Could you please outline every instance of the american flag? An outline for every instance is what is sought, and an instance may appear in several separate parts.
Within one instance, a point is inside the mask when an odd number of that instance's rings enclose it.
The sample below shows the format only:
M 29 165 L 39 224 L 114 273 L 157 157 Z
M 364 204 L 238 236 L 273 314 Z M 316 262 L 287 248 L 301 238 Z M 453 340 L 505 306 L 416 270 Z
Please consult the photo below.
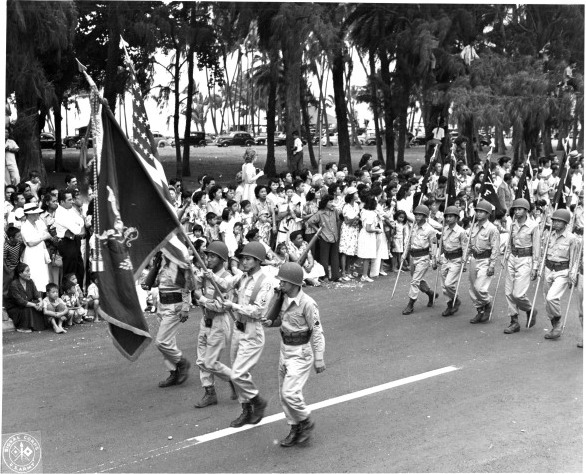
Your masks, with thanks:
M 175 212 L 174 204 L 169 191 L 166 177 L 162 165 L 153 152 L 151 141 L 152 135 L 142 95 L 137 81 L 133 64 L 127 50 L 127 44 L 121 36 L 120 44 L 124 52 L 125 61 L 130 75 L 133 111 L 132 118 L 132 133 L 133 137 L 132 142 L 135 150 L 140 158 L 153 181 L 161 191 L 171 209 Z M 186 260 L 188 252 L 186 247 L 175 234 L 163 249 L 164 254 L 175 263 L 183 267 L 188 267 L 189 265 Z M 178 225 L 177 231 L 182 232 L 182 227 Z

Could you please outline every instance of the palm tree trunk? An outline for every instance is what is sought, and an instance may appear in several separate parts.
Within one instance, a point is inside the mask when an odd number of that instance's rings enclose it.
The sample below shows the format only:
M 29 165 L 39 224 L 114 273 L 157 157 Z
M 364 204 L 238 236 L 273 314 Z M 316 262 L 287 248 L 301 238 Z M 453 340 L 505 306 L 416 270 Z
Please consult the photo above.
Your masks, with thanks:
M 392 105 L 391 86 L 391 80 L 389 68 L 390 64 L 386 51 L 379 51 L 379 55 L 381 63 L 381 79 L 384 84 L 383 97 L 383 104 L 385 127 L 386 161 L 386 170 L 395 170 L 394 142 L 393 123 L 395 118 Z
M 118 90 L 115 88 L 119 81 L 116 80 L 118 73 L 118 66 L 120 62 L 121 52 L 119 47 L 121 30 L 120 23 L 120 16 L 123 12 L 117 7 L 121 4 L 117 2 L 108 2 L 108 35 L 107 56 L 104 86 L 104 97 L 107 101 L 112 113 L 115 114 L 116 108 L 116 102 Z
M 301 136 L 300 105 L 300 83 L 303 47 L 295 28 L 291 28 L 293 38 L 284 39 L 282 47 L 285 84 L 285 95 L 286 133 L 287 161 L 289 164 L 292 158 L 293 143 L 294 141 L 292 133 L 296 130 Z
M 332 74 L 334 94 L 335 109 L 337 121 L 338 135 L 339 161 L 338 167 L 341 169 L 343 166 L 347 166 L 350 173 L 352 171 L 352 167 L 350 146 L 350 142 L 348 132 L 348 122 L 346 110 L 346 95 L 344 89 L 344 60 L 342 51 L 339 48 L 335 53 L 332 65 Z
M 181 180 L 183 176 L 191 176 L 189 163 L 190 153 L 189 139 L 191 131 L 191 127 L 193 104 L 194 80 L 193 74 L 194 70 L 194 64 L 195 48 L 193 42 L 189 46 L 187 56 L 188 74 L 187 99 L 185 113 L 186 120 L 185 126 L 183 158 L 181 173 L 178 167 L 177 178 Z M 192 11 L 191 21 L 195 27 L 196 11 L 195 13 L 196 4 L 193 4 Z
M 39 171 L 41 175 L 41 181 L 46 182 L 47 175 L 46 170 L 43 164 L 40 143 L 40 133 L 38 107 L 37 99 L 31 93 L 20 93 L 17 90 L 16 97 L 17 119 L 14 128 L 14 138 L 19 146 L 19 151 L 17 155 L 17 162 L 22 181 L 23 179 L 28 178 L 30 171 Z
M 278 72 L 278 51 L 273 51 L 270 55 L 270 78 L 267 108 L 267 142 L 267 156 L 264 168 L 264 173 L 269 177 L 273 177 L 277 176 L 275 158 L 275 147 L 274 143 L 276 110 L 277 100 Z
M 408 89 L 403 87 L 402 90 L 403 97 L 401 99 L 401 104 L 399 112 L 399 128 L 398 145 L 397 162 L 401 162 L 404 161 L 405 148 L 406 138 L 406 134 L 408 111 Z M 403 96 L 407 93 L 407 97 Z
M 173 126 L 175 142 L 176 168 L 176 176 L 180 178 L 182 162 L 181 159 L 181 153 L 179 129 L 180 107 L 180 92 L 179 87 L 181 56 L 181 49 L 180 42 L 176 41 L 175 59 L 174 68 L 174 105 Z M 188 142 L 184 141 L 184 147 L 189 147 Z
M 375 79 L 376 75 L 375 50 L 371 47 L 369 51 L 370 84 L 371 92 L 371 106 L 373 113 L 377 154 L 378 160 L 385 164 L 385 160 L 382 151 L 382 140 L 380 140 L 380 134 L 379 119 L 380 121 L 378 102 L 378 92 Z
M 54 113 L 55 127 L 55 138 L 56 140 L 55 157 L 54 171 L 58 172 L 60 171 L 64 171 L 63 162 L 63 149 L 61 145 L 62 143 L 62 122 L 61 105 L 64 101 L 64 95 L 62 91 L 56 92 L 58 94 L 57 96 L 56 105 L 53 109 Z
M 306 137 L 311 166 L 314 170 L 317 168 L 318 164 L 315 158 L 315 155 L 311 138 L 310 123 L 307 96 L 308 93 L 307 88 L 306 78 L 302 76 L 300 80 L 300 102 L 302 114 L 305 136 Z

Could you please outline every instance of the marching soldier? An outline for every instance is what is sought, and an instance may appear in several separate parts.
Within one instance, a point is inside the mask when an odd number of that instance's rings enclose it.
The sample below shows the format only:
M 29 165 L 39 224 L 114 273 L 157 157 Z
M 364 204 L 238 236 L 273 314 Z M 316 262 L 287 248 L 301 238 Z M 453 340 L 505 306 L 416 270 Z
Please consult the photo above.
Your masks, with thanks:
M 201 277 L 196 277 L 196 294 L 198 298 L 198 302 L 203 311 L 198 338 L 197 355 L 197 364 L 200 370 L 200 380 L 205 391 L 202 399 L 195 404 L 196 409 L 217 404 L 217 395 L 215 390 L 214 381 L 215 376 L 229 382 L 232 389 L 232 400 L 237 398 L 231 380 L 231 369 L 219 361 L 221 354 L 227 344 L 231 329 L 229 316 L 218 299 L 218 295 L 215 288 L 209 278 L 205 274 Z M 220 241 L 212 241 L 205 251 L 208 258 L 208 267 L 221 279 L 228 278 L 229 274 L 223 263 L 228 261 L 229 252 L 225 243 Z
M 159 287 L 158 317 L 160 325 L 155 341 L 155 346 L 163 355 L 166 364 L 170 370 L 170 375 L 166 380 L 159 382 L 159 387 L 163 388 L 182 384 L 188 377 L 190 363 L 183 356 L 177 345 L 176 338 L 181 323 L 186 322 L 189 316 L 188 312 L 191 304 L 191 292 L 194 287 L 194 282 L 191 269 L 182 268 L 164 248 L 161 263 L 154 285 Z
M 518 320 L 519 311 L 526 311 L 528 323 L 532 306 L 527 294 L 531 280 L 536 280 L 540 261 L 541 239 L 539 225 L 536 221 L 529 217 L 530 205 L 527 200 L 520 198 L 511 203 L 515 218 L 512 224 L 508 249 L 505 258 L 507 267 L 505 286 L 505 292 L 511 321 L 509 326 L 504 330 L 504 334 L 512 334 L 520 331 L 520 326 Z M 530 327 L 535 325 L 537 313 L 535 308 Z
M 473 324 L 488 322 L 492 302 L 492 298 L 489 293 L 489 288 L 494 276 L 495 264 L 499 254 L 499 231 L 488 219 L 492 211 L 492 206 L 488 201 L 482 200 L 475 206 L 476 222 L 471 230 L 468 257 L 471 252 L 469 277 L 470 287 L 469 293 L 478 314 L 469 322 Z
M 253 241 L 245 245 L 241 252 L 241 263 L 244 273 L 239 272 L 235 275 L 221 278 L 209 270 L 206 274 L 214 279 L 219 285 L 227 290 L 234 288 L 237 292 L 237 303 L 227 300 L 223 304 L 224 311 L 232 309 L 237 319 L 232 335 L 231 348 L 231 360 L 232 364 L 231 379 L 242 407 L 242 414 L 229 425 L 233 427 L 240 427 L 246 424 L 257 424 L 262 420 L 267 403 L 260 395 L 250 373 L 257 363 L 263 351 L 265 340 L 263 327 L 260 320 L 264 316 L 272 290 L 271 280 L 261 269 L 260 265 L 266 258 L 266 250 L 261 242 Z
M 443 214 L 447 224 L 442 235 L 442 243 L 443 255 L 441 263 L 442 291 L 448 300 L 447 307 L 441 314 L 445 317 L 455 314 L 458 310 L 461 304 L 460 299 L 456 297 L 456 288 L 462 263 L 463 251 L 466 245 L 468 238 L 466 232 L 458 223 L 460 209 L 454 206 L 448 206 Z
M 304 274 L 301 266 L 293 261 L 282 265 L 277 276 L 280 281 L 280 289 L 285 294 L 279 315 L 275 321 L 264 320 L 263 324 L 268 327 L 280 326 L 281 340 L 279 366 L 279 392 L 282 407 L 291 429 L 287 437 L 280 441 L 280 446 L 287 447 L 306 442 L 310 438 L 314 425 L 304 399 L 302 391 L 313 365 L 318 374 L 326 370 L 324 359 L 325 342 L 316 302 L 301 289 Z
M 403 262 L 409 254 L 411 257 L 411 280 L 409 294 L 409 303 L 401 314 L 407 315 L 412 313 L 420 290 L 424 292 L 429 298 L 427 306 L 432 307 L 433 301 L 438 295 L 433 292 L 425 280 L 422 280 L 431 264 L 436 267 L 436 231 L 430 224 L 426 222 L 430 212 L 428 207 L 424 205 L 418 205 L 413 212 L 415 219 L 411 233 L 403 254 Z
M 546 252 L 545 258 L 544 291 L 546 303 L 546 311 L 552 325 L 552 330 L 545 335 L 545 339 L 556 339 L 560 337 L 562 329 L 561 318 L 561 307 L 560 300 L 571 283 L 570 274 L 575 279 L 577 275 L 577 266 L 579 262 L 579 240 L 572 234 L 568 225 L 571 218 L 571 212 L 565 209 L 557 209 L 552 216 L 553 231 Z

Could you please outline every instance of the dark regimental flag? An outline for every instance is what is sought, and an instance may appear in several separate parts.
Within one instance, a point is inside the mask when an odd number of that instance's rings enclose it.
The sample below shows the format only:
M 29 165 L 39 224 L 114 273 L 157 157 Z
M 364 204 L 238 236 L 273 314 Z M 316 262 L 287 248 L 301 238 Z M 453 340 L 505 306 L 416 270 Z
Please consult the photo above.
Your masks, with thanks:
M 554 197 L 552 201 L 552 205 L 555 208 L 562 209 L 568 207 L 567 199 L 571 185 L 570 163 L 569 156 L 569 141 L 567 141 L 564 149 L 564 153 L 560 165 L 559 180 Z
M 484 177 L 483 182 L 480 189 L 480 193 L 479 197 L 489 202 L 493 207 L 496 213 L 500 211 L 505 212 L 498 198 L 497 191 L 496 187 L 493 182 L 490 170 L 490 161 L 491 160 L 487 159 L 484 166 Z
M 457 187 L 456 180 L 455 159 L 455 155 L 452 155 L 450 161 L 449 170 L 447 178 L 448 178 L 446 185 L 447 206 L 451 206 L 455 203 L 457 195 L 456 191 Z
M 521 177 L 519 179 L 517 189 L 515 195 L 515 199 L 524 198 L 530 203 L 532 202 L 531 195 L 529 188 L 528 177 L 531 179 L 532 170 L 528 159 L 528 161 L 524 167 Z

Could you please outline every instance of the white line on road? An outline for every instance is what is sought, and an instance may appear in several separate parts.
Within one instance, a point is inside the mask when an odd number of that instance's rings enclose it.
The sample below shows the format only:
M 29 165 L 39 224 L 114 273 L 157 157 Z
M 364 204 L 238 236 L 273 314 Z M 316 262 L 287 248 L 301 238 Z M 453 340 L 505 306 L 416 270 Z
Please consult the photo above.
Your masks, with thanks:
M 207 442 L 235 434 L 280 420 L 286 418 L 282 412 L 277 414 L 265 417 L 261 422 L 256 425 L 246 425 L 240 428 L 227 428 L 203 435 L 191 438 L 185 440 L 174 444 L 161 447 L 143 453 L 140 458 L 132 460 L 128 459 L 117 462 L 113 461 L 99 465 L 97 468 L 88 468 L 77 472 L 106 472 L 141 462 L 167 454 L 185 449 Z M 423 380 L 440 375 L 459 370 L 459 368 L 454 366 L 448 366 L 442 368 L 397 380 L 337 397 L 336 397 L 307 406 L 312 411 L 353 400 L 407 384 Z M 131 472 L 134 470 L 125 468 L 124 471 Z

